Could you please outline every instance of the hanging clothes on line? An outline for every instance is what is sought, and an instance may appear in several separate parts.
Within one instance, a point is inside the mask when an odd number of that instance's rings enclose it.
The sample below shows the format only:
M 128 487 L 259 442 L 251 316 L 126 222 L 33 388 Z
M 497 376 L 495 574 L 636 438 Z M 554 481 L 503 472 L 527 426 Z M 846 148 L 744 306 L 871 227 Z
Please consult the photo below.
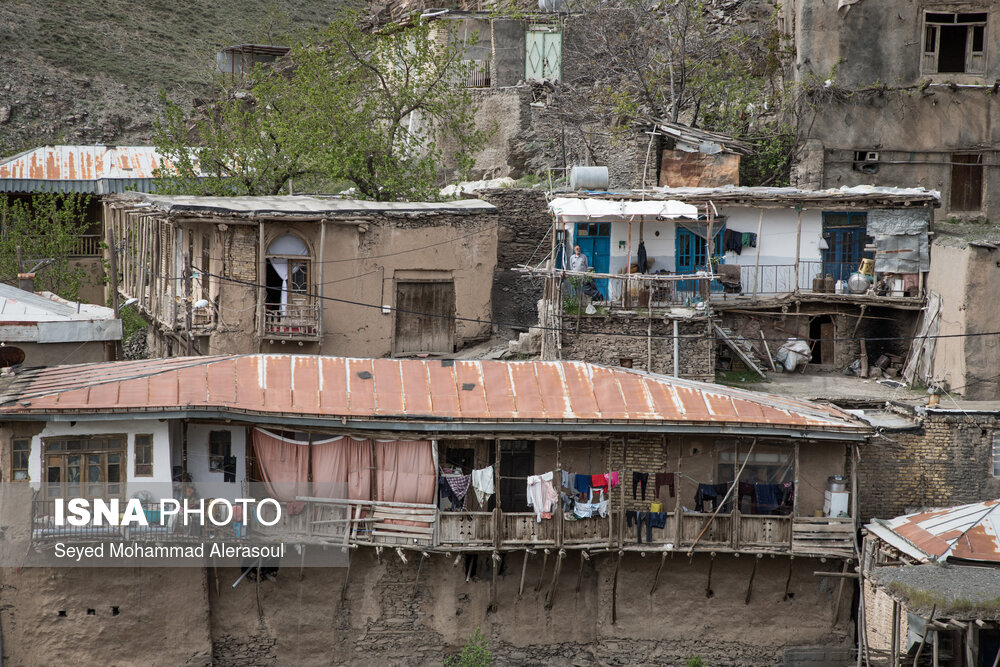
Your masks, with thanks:
M 659 497 L 661 487 L 666 485 L 669 489 L 669 494 L 672 498 L 675 494 L 674 477 L 674 473 L 659 472 L 655 474 L 654 491 L 654 496 Z
M 586 497 L 590 494 L 592 488 L 591 479 L 591 475 L 583 474 L 574 474 L 574 487 L 581 498 Z
M 528 476 L 526 482 L 526 494 L 528 506 L 534 509 L 537 522 L 541 522 L 542 518 L 551 518 L 552 508 L 559 498 L 552 485 L 553 472 L 548 472 L 541 475 Z
M 444 475 L 440 478 L 444 484 L 443 490 L 446 497 L 450 500 L 453 510 L 465 509 L 465 503 L 469 487 L 472 479 L 472 475 Z
M 481 507 L 485 508 L 489 499 L 495 492 L 495 484 L 493 466 L 489 466 L 482 469 L 473 471 L 471 477 L 471 483 L 477 499 Z
M 742 235 L 742 244 L 744 247 L 748 247 L 757 248 L 757 234 L 752 232 L 743 232 Z
M 734 252 L 738 255 L 741 254 L 743 246 L 743 236 L 741 233 L 728 229 L 724 230 L 724 250 Z

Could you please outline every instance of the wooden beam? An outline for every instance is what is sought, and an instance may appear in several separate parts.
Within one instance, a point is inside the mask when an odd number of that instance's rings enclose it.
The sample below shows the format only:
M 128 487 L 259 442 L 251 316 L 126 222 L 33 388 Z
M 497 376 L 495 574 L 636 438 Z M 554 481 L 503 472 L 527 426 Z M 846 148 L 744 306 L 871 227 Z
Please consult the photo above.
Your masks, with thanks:
M 557 554 L 551 585 L 544 605 L 546 609 L 551 609 L 554 603 L 562 562 L 566 555 L 566 550 L 560 549 Z
M 535 588 L 536 592 L 540 591 L 546 566 L 549 553 L 549 549 L 543 549 L 543 562 Z
M 757 569 L 758 562 L 762 556 L 758 553 L 757 558 L 753 559 L 753 565 L 745 597 L 745 605 L 749 605 L 750 603 L 754 581 Z
M 760 259 L 762 240 L 762 226 L 764 214 L 764 209 L 761 207 L 759 216 L 757 238 L 754 269 L 754 283 L 752 292 L 752 296 L 756 298 L 760 281 L 759 274 Z M 774 370 L 773 363 L 772 364 L 772 370 Z
M 794 266 L 794 288 L 793 292 L 797 294 L 799 291 L 799 272 L 801 249 L 802 214 L 802 207 L 796 207 L 797 211 L 796 242 Z M 758 238 L 758 243 L 760 242 Z
M 661 559 L 655 575 L 653 584 L 648 595 L 652 595 L 656 591 L 661 571 L 664 565 L 667 556 L 667 552 L 665 551 L 661 554 Z
M 612 617 L 611 622 L 613 626 L 617 620 L 617 597 L 618 579 L 621 562 L 625 551 L 619 550 L 613 575 L 612 596 Z
M 520 599 L 523 593 L 524 586 L 526 573 L 527 564 L 529 556 L 529 550 L 526 549 L 524 552 L 524 556 L 522 564 L 522 568 L 519 587 L 518 595 L 518 599 Z

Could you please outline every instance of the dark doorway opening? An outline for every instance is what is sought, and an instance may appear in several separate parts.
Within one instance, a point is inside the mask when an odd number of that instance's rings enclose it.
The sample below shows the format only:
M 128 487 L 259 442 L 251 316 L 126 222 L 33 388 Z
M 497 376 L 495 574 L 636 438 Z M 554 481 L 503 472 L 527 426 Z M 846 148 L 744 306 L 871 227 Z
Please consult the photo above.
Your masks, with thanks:
M 831 315 L 821 315 L 813 318 L 810 322 L 809 336 L 812 342 L 812 364 L 834 364 L 834 350 L 835 326 Z

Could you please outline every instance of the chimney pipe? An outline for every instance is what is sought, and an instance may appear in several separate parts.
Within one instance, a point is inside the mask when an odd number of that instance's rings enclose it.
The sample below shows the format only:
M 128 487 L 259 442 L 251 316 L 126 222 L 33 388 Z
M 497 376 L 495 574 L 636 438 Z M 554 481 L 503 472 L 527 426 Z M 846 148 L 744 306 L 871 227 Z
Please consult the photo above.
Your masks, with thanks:
M 35 273 L 18 273 L 18 287 L 23 290 L 30 292 L 34 292 L 34 283 Z

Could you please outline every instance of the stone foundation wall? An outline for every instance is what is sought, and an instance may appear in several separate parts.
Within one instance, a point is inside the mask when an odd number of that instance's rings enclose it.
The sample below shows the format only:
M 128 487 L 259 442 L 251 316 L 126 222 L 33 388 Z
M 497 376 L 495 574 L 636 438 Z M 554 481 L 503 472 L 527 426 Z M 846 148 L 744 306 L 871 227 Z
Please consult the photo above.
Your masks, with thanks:
M 612 366 L 622 365 L 622 359 L 631 359 L 632 368 L 667 375 L 673 374 L 673 326 L 671 321 L 655 318 L 650 321 L 639 315 L 611 315 L 581 316 L 579 334 L 575 333 L 576 318 L 568 315 L 564 317 L 563 326 L 574 333 L 563 333 L 561 355 L 562 360 L 577 360 Z M 679 375 L 684 378 L 706 381 L 714 381 L 715 353 L 714 337 L 706 336 L 706 321 L 684 321 L 679 324 Z M 646 336 L 651 327 L 651 337 Z M 652 364 L 646 364 L 651 356 Z

